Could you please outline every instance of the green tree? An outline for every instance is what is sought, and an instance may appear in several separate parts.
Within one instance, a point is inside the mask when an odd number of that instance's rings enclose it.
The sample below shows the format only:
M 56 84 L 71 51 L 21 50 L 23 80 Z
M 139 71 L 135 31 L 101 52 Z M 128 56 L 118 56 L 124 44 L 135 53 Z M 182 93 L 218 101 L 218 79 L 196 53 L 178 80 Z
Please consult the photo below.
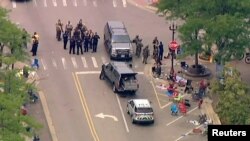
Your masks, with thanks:
M 0 7 L 0 41 L 1 45 L 0 56 L 0 62 L 6 63 L 8 68 L 12 63 L 12 68 L 14 67 L 14 63 L 17 61 L 23 61 L 27 60 L 29 56 L 25 50 L 24 46 L 23 46 L 25 42 L 29 39 L 29 35 L 26 33 L 14 23 L 9 20 L 8 17 L 8 12 L 7 10 Z M 9 54 L 3 54 L 4 47 L 7 47 L 10 52 Z M 28 38 L 23 38 L 25 36 Z
M 180 0 L 160 0 L 159 6 L 159 10 L 162 11 L 166 10 L 170 12 L 172 17 L 182 18 L 186 21 L 182 26 L 189 24 L 192 24 L 189 26 L 195 26 L 200 24 L 199 18 L 207 21 L 203 23 L 203 28 L 206 32 L 205 39 L 203 44 L 209 47 L 215 43 L 219 51 L 216 59 L 220 62 L 231 61 L 232 57 L 236 58 L 240 58 L 245 49 L 250 47 L 248 42 L 249 38 L 249 19 L 248 19 L 250 11 L 250 5 L 248 0 L 240 0 L 242 1 L 234 0 Z M 193 50 L 197 49 L 197 47 L 191 46 L 187 49 Z M 189 34 L 183 34 L 183 36 L 193 36 Z M 183 30 L 180 30 L 180 35 L 182 35 Z M 195 25 L 194 22 L 199 22 Z M 195 30 L 199 27 L 194 27 Z
M 243 83 L 240 77 L 240 73 L 234 69 L 230 67 L 225 67 L 223 74 L 224 78 L 223 82 L 222 82 L 215 80 L 212 84 L 212 94 L 216 95 L 219 97 L 219 101 L 217 105 L 216 106 L 216 111 L 218 114 L 222 123 L 225 124 L 250 124 L 250 115 L 249 111 L 250 109 L 249 104 L 250 102 L 249 87 L 247 84 Z

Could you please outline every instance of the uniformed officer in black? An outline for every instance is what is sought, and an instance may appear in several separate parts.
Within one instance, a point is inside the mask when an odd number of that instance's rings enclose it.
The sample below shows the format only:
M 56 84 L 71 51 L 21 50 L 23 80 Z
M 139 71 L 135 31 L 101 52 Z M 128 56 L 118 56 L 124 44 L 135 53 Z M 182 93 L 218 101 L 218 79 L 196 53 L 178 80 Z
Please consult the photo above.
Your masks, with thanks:
M 93 37 L 93 52 L 96 52 L 97 50 L 98 41 L 100 38 L 98 34 L 97 33 L 96 31 L 95 34 Z
M 79 49 L 81 52 L 82 55 L 83 53 L 82 44 L 82 40 L 83 39 L 79 38 L 76 40 L 77 48 L 77 55 L 79 55 Z
M 75 48 L 76 42 L 74 36 L 70 39 L 70 48 L 69 53 L 70 55 L 72 51 L 74 55 L 75 53 Z
M 67 32 L 64 32 L 63 37 L 63 46 L 65 50 L 68 48 L 66 47 L 68 42 L 68 36 Z
M 89 36 L 85 36 L 84 43 L 84 52 L 88 52 L 89 40 Z

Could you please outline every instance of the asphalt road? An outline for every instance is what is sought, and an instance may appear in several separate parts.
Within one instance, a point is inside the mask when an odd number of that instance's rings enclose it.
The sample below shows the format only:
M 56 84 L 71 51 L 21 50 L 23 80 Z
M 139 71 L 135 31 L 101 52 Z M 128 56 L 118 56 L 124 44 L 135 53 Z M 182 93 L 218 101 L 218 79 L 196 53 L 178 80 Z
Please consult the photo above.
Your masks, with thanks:
M 119 20 L 124 21 L 132 38 L 139 34 L 143 39 L 143 43 L 151 45 L 152 39 L 156 36 L 166 45 L 171 39 L 171 33 L 164 18 L 158 16 L 151 12 L 143 10 L 137 7 L 132 5 L 125 0 L 34 0 L 24 3 L 6 2 L 5 6 L 12 10 L 11 15 L 11 19 L 27 29 L 32 35 L 35 30 L 40 36 L 40 42 L 38 52 L 38 57 L 40 61 L 41 67 L 38 73 L 41 79 L 39 82 L 39 87 L 43 92 L 49 112 L 49 127 L 53 128 L 52 133 L 52 139 L 60 141 L 106 141 L 115 140 L 128 141 L 137 140 L 150 141 L 155 140 L 160 141 L 167 140 L 174 141 L 195 127 L 187 121 L 196 119 L 200 113 L 196 108 L 194 103 L 191 108 L 190 113 L 185 117 L 172 117 L 169 113 L 168 99 L 164 96 L 158 96 L 155 92 L 155 87 L 145 75 L 139 75 L 140 89 L 136 96 L 121 97 L 113 93 L 110 86 L 106 83 L 98 79 L 98 72 L 103 62 L 109 61 L 107 54 L 104 49 L 103 44 L 103 30 L 105 23 L 109 20 Z M 69 20 L 75 25 L 81 18 L 90 30 L 98 32 L 101 37 L 99 44 L 97 53 L 86 53 L 80 56 L 68 54 L 68 50 L 63 50 L 62 43 L 55 40 L 55 24 L 59 18 L 65 23 Z M 156 120 L 154 125 L 145 126 L 133 125 L 128 115 L 126 115 L 126 101 L 131 98 L 148 98 L 152 103 L 155 112 Z M 144 72 L 144 67 L 139 59 L 135 58 L 133 61 L 133 67 L 138 72 Z M 198 141 L 205 140 L 205 137 L 195 136 L 182 138 L 188 141 Z M 95 116 L 101 113 L 112 116 L 103 119 Z M 48 140 L 49 138 L 44 136 L 40 139 Z M 119 121 L 113 120 L 115 116 Z M 44 113 L 48 115 L 48 111 Z

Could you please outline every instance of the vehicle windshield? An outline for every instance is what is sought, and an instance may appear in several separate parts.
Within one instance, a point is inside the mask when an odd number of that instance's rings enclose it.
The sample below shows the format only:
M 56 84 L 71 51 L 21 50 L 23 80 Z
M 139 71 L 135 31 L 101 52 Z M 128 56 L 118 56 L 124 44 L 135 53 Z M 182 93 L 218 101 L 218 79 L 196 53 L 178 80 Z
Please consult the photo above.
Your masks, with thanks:
M 113 37 L 112 42 L 115 43 L 130 43 L 130 39 L 128 35 L 116 35 L 114 36 Z
M 140 113 L 152 113 L 153 111 L 153 109 L 151 108 L 135 108 L 135 112 Z

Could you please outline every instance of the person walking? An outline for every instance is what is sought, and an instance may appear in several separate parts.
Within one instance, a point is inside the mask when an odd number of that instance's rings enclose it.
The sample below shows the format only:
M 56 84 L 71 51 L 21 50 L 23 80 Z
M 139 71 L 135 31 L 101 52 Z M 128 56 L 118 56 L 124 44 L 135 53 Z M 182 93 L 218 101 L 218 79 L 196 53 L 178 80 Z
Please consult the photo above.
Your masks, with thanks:
M 163 43 L 161 42 L 160 41 L 159 48 L 159 53 L 158 57 L 161 61 L 162 60 L 164 51 Z
M 75 53 L 75 45 L 76 45 L 75 41 L 76 43 L 74 35 L 70 40 L 70 47 L 69 54 L 71 54 L 71 51 L 74 55 Z
M 98 41 L 100 38 L 100 37 L 97 33 L 96 31 L 93 37 L 93 51 L 91 52 L 96 52 L 97 51 Z
M 82 55 L 83 53 L 82 44 L 82 40 L 81 39 L 77 39 L 76 41 L 77 47 L 77 55 L 79 55 L 79 49 L 81 52 Z
M 147 59 L 150 54 L 149 48 L 148 44 L 143 50 L 143 63 L 146 64 L 147 64 Z
M 64 32 L 63 37 L 63 46 L 65 50 L 68 48 L 66 47 L 68 42 L 68 38 L 69 36 L 67 32 Z

